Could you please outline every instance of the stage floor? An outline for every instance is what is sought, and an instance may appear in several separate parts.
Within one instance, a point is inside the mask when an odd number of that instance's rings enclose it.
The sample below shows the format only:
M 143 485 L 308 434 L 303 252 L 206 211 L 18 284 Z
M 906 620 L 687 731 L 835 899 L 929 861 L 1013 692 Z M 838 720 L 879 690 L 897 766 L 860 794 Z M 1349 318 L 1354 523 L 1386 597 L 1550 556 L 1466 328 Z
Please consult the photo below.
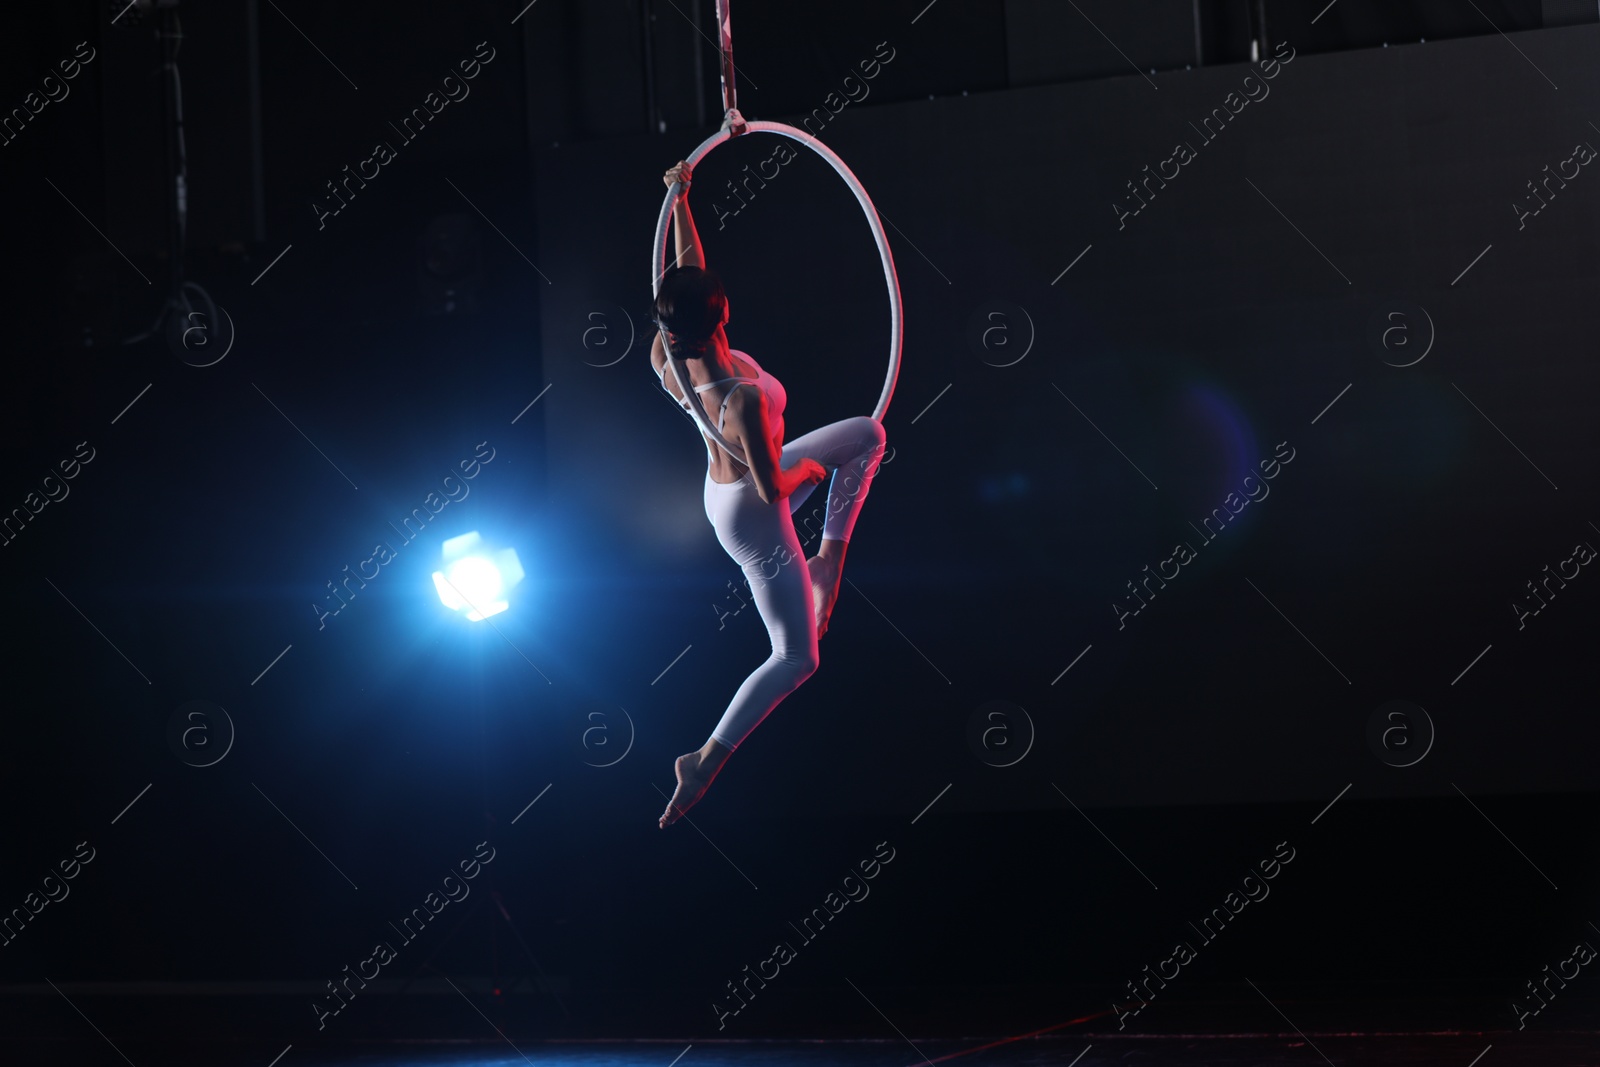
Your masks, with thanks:
M 1519 1030 L 1500 983 L 1462 982 L 1436 986 L 1379 981 L 1354 984 L 1274 985 L 1272 1001 L 1234 981 L 1197 985 L 1119 1030 L 1119 1018 L 1079 987 L 942 987 L 918 995 L 896 990 L 889 1018 L 850 1003 L 829 987 L 796 987 L 770 1023 L 769 1037 L 721 1038 L 650 1018 L 664 1001 L 662 992 L 613 987 L 601 1013 L 543 1022 L 555 1007 L 532 993 L 499 1002 L 417 994 L 374 998 L 343 1032 L 315 1033 L 299 1011 L 299 997 L 231 995 L 147 995 L 81 990 L 69 1006 L 59 993 L 0 998 L 0 1064 L 164 1067 L 758 1067 L 1320 1067 L 1597 1067 L 1600 1063 L 1600 991 L 1572 982 L 1561 998 Z
M 285 1067 L 790 1067 L 916 1067 L 923 1064 L 955 1064 L 982 1067 L 1292 1067 L 1383 1065 L 1387 1067 L 1591 1067 L 1600 1062 L 1600 1032 L 1583 1030 L 1540 1033 L 1330 1033 L 1182 1034 L 1131 1036 L 1109 1034 L 986 1041 L 906 1040 L 840 1041 L 754 1041 L 675 1043 L 665 1041 L 520 1043 L 514 1048 L 506 1043 L 373 1043 L 366 1047 L 325 1050 L 290 1047 L 278 1059 L 237 1048 L 204 1052 L 123 1045 L 120 1049 L 135 1063 L 238 1065 Z M 104 1044 L 40 1047 L 12 1063 L 108 1064 L 123 1062 L 111 1048 Z
M 697 1043 L 685 1049 L 659 1043 L 519 1046 L 521 1050 L 373 1050 L 329 1058 L 297 1058 L 295 1063 L 324 1067 L 554 1067 L 916 1067 L 923 1064 L 957 1064 L 978 1067 L 1123 1067 L 1129 1064 L 1169 1067 L 1314 1067 L 1319 1064 L 1451 1067 L 1494 1067 L 1498 1064 L 1592 1067 L 1600 1061 L 1600 1034 L 1585 1032 L 1534 1035 L 1384 1034 L 1360 1035 L 1308 1035 L 1289 1034 L 1189 1035 L 1142 1037 L 1047 1038 L 1016 1041 L 984 1048 L 988 1042 L 916 1041 L 920 1057 L 906 1041 Z

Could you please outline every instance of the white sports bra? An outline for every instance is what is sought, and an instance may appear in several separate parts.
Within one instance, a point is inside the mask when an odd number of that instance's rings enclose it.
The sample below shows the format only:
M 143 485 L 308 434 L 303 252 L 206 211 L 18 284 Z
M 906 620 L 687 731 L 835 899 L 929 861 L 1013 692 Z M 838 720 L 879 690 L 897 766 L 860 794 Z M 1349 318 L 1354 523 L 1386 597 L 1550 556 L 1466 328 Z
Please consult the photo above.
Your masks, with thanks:
M 765 370 L 745 352 L 730 349 L 730 355 L 756 368 L 757 377 L 734 376 L 715 380 L 694 387 L 697 394 L 727 382 L 737 382 L 755 385 L 765 393 L 768 403 L 767 412 L 770 430 L 781 440 L 783 428 L 783 415 L 786 404 L 786 391 L 779 381 Z M 664 378 L 667 368 L 664 361 L 658 371 L 662 387 L 688 413 L 689 408 L 687 399 L 676 398 L 667 387 Z M 726 407 L 726 397 L 718 413 L 717 432 L 722 433 Z M 713 445 L 707 440 L 708 453 L 714 458 Z

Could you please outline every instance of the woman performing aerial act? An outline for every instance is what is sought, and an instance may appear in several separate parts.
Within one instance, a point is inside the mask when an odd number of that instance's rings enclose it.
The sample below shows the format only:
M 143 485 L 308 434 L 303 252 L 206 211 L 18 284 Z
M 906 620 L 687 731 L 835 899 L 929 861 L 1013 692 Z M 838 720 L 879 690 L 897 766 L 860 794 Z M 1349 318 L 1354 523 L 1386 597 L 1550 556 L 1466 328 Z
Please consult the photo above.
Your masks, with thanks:
M 847 545 L 886 445 L 880 422 L 865 415 L 838 421 L 785 442 L 783 416 L 787 396 L 782 384 L 745 352 L 730 348 L 724 327 L 729 320 L 728 302 L 719 278 L 705 267 L 703 252 L 687 201 L 692 168 L 684 161 L 665 172 L 666 185 L 682 182 L 685 192 L 671 209 L 677 256 L 660 281 L 654 308 L 659 328 L 650 359 L 664 389 L 687 409 L 688 402 L 666 360 L 683 359 L 687 377 L 722 436 L 741 450 L 748 463 L 740 462 L 706 436 L 709 460 L 703 495 L 705 512 L 722 547 L 743 570 L 771 642 L 771 655 L 742 682 L 704 746 L 675 760 L 676 788 L 658 824 L 663 828 L 678 820 L 699 800 L 731 754 L 778 703 L 795 690 L 818 666 L 818 638 L 825 633 L 839 591 Z M 791 515 L 831 473 L 827 507 L 818 554 L 805 560 Z

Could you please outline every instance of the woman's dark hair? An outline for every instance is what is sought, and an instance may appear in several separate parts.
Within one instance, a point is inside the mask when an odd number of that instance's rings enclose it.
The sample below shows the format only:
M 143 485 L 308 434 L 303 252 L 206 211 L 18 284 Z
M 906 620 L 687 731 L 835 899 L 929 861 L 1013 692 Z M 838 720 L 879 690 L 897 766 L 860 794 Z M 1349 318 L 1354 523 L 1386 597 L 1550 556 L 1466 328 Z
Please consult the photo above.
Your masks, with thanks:
M 708 269 L 693 267 L 671 267 L 663 276 L 654 304 L 654 321 L 665 328 L 675 340 L 674 354 L 684 358 L 704 355 L 710 338 L 722 321 L 727 304 L 723 286 L 716 274 Z

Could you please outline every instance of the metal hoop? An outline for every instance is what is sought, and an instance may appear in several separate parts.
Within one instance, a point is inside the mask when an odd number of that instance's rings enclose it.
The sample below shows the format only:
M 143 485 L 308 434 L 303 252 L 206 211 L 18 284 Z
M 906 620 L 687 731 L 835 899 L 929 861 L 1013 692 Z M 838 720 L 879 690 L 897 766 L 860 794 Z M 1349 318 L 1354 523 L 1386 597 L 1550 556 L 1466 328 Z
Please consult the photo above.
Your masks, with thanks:
M 881 423 L 892 396 L 900 364 L 903 334 L 903 309 L 896 270 L 881 220 L 861 183 L 839 157 L 809 133 L 781 123 L 763 121 L 744 124 L 745 133 L 763 132 L 777 134 L 805 144 L 830 164 L 851 189 L 866 216 L 880 255 L 889 297 L 891 337 L 888 368 L 883 388 L 871 417 Z M 739 463 L 749 466 L 740 449 L 725 439 L 711 423 L 698 394 L 693 389 L 682 361 L 672 355 L 664 327 L 658 327 L 666 353 L 682 392 L 689 401 L 690 414 L 703 432 Z M 657 223 L 652 261 L 652 294 L 657 296 L 667 260 L 666 252 L 667 232 L 672 210 L 683 193 L 682 183 L 674 183 L 667 191 Z M 687 161 L 692 167 L 717 146 L 735 136 L 731 130 L 723 129 L 709 137 L 692 152 Z

